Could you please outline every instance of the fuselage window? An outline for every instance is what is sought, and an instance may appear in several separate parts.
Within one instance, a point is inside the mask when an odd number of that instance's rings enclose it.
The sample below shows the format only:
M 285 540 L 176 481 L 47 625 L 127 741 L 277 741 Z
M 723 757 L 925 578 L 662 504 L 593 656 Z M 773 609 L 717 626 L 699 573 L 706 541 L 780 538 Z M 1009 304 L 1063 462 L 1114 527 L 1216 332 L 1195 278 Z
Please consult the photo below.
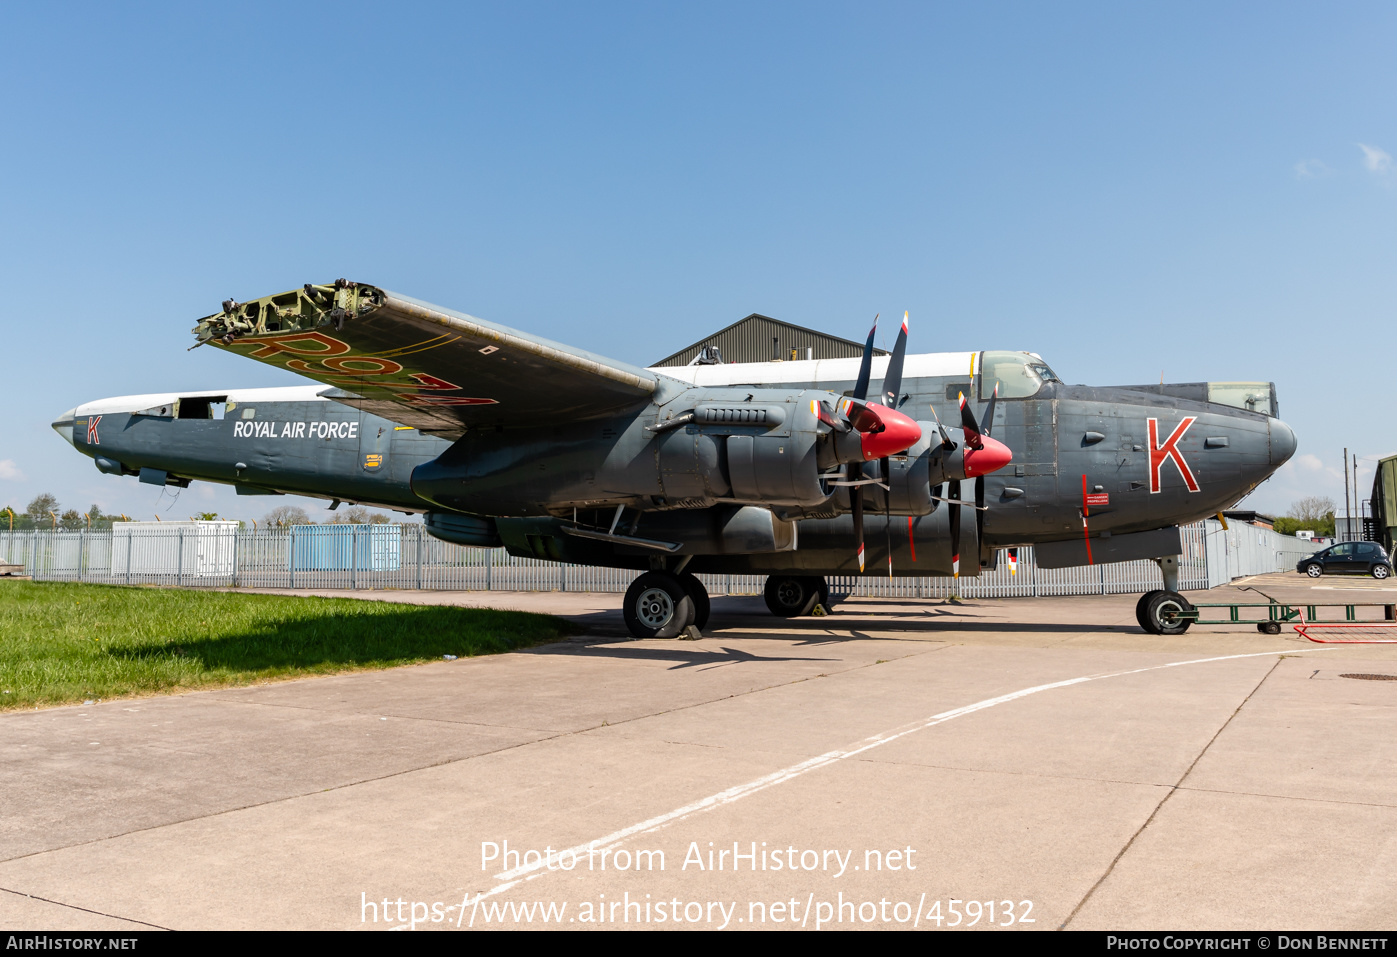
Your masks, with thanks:
M 226 395 L 215 397 L 183 397 L 179 400 L 178 409 L 178 419 L 223 419 L 226 408 Z

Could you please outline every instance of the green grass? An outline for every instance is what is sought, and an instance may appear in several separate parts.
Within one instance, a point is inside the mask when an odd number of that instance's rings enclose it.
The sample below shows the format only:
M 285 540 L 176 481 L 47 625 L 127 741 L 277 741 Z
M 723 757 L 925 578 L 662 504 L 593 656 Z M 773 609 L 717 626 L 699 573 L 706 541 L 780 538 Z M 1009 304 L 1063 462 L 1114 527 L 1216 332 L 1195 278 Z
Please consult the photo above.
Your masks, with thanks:
M 446 654 L 463 657 L 504 652 L 576 634 L 578 627 L 559 618 L 527 613 L 359 600 L 77 584 L 9 581 L 0 586 L 0 710 L 246 684 L 284 678 L 390 667 L 439 659 Z

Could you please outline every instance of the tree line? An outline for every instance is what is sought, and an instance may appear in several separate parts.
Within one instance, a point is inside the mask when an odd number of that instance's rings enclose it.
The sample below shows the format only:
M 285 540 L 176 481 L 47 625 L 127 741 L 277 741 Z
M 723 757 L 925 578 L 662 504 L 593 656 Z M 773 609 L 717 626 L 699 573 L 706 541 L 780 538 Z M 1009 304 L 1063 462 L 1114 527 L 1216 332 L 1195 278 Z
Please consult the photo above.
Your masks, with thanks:
M 95 503 L 85 513 L 71 508 L 64 511 L 56 497 L 48 493 L 42 493 L 34 498 L 22 512 L 10 505 L 0 509 L 0 531 L 41 530 L 57 530 L 110 529 L 113 522 L 125 520 L 125 516 L 106 514 Z
M 95 503 L 85 513 L 72 508 L 64 510 L 55 495 L 43 493 L 36 496 L 22 511 L 8 505 L 0 509 L 0 531 L 55 530 L 59 531 L 110 530 L 114 522 L 128 521 L 134 518 L 123 514 L 107 514 Z M 357 505 L 340 508 L 332 512 L 328 521 L 318 524 L 300 506 L 284 505 L 270 510 L 257 525 L 261 527 L 285 527 L 293 525 L 332 524 L 390 524 L 388 516 Z M 189 517 L 194 520 L 211 521 L 220 519 L 216 512 L 201 512 Z

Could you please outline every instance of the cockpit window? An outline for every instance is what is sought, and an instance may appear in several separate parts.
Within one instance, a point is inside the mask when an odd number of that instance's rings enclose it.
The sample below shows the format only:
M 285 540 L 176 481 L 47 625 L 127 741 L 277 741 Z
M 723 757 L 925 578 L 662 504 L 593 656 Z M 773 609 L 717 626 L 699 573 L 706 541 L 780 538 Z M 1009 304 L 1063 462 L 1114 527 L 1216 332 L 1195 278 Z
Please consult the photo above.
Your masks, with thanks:
M 987 401 L 998 382 L 1000 397 L 1008 399 L 1029 397 L 1037 393 L 1044 382 L 1054 382 L 1060 380 L 1047 364 L 1037 357 L 1027 353 L 1000 351 L 985 351 L 981 355 L 980 399 Z

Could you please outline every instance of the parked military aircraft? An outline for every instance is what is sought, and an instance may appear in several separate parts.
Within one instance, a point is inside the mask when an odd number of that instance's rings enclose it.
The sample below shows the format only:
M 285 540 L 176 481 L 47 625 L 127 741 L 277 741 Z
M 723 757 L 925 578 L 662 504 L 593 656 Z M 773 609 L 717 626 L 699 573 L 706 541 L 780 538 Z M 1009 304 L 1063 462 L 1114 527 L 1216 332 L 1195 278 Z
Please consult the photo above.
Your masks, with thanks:
M 766 603 L 777 616 L 803 615 L 830 600 L 825 576 L 870 573 L 906 576 L 977 574 L 1009 546 L 1034 545 L 1040 568 L 1147 559 L 1159 561 L 1165 587 L 1142 596 L 1137 617 L 1148 631 L 1182 630 L 1168 611 L 1189 605 L 1177 592 L 1179 526 L 1229 507 L 1287 460 L 1296 448 L 1295 434 L 1279 419 L 1274 384 L 1247 382 L 1111 387 L 1068 386 L 1034 353 L 999 351 L 906 355 L 906 322 L 891 357 L 873 357 L 871 332 L 862 359 L 635 367 L 364 284 L 339 280 L 241 303 L 231 300 L 195 326 L 196 341 L 298 372 L 320 386 L 131 396 L 91 402 L 64 413 L 53 426 L 106 473 L 136 475 L 145 483 L 181 486 L 198 479 L 234 485 L 240 494 L 299 494 L 423 513 L 427 529 L 443 540 L 560 561 L 644 570 L 625 596 L 624 618 L 637 637 L 672 637 L 707 620 L 708 600 L 696 572 L 767 574 Z

